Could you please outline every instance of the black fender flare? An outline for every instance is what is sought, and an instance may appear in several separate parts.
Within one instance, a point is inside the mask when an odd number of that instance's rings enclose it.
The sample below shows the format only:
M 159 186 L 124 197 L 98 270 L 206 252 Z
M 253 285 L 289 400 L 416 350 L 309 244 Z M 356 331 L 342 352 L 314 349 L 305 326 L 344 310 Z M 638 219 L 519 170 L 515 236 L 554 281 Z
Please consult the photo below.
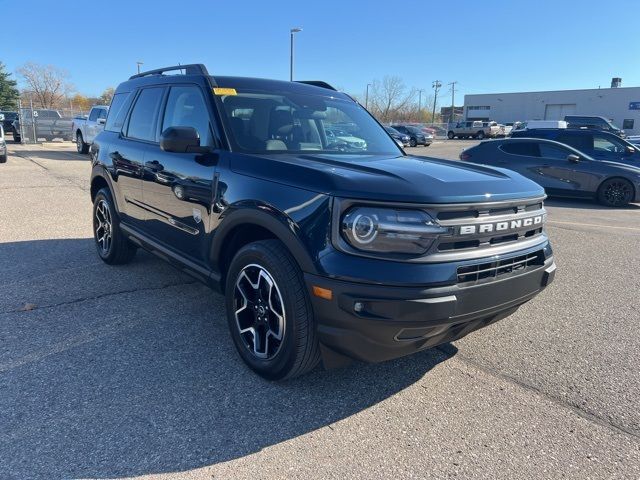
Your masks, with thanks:
M 245 225 L 254 225 L 269 231 L 286 246 L 304 273 L 316 273 L 316 268 L 313 261 L 300 236 L 299 228 L 290 217 L 271 206 L 263 203 L 251 202 L 251 206 L 246 204 L 229 207 L 230 212 L 224 214 L 224 218 L 215 230 L 210 251 L 210 261 L 215 270 L 220 271 L 221 256 L 225 243 L 236 228 Z
M 90 186 L 92 186 L 96 178 L 100 178 L 106 181 L 107 185 L 111 192 L 113 200 L 115 204 L 117 211 L 120 211 L 118 204 L 117 194 L 116 196 L 111 176 L 106 168 L 101 164 L 97 164 L 92 167 L 91 175 L 90 180 Z

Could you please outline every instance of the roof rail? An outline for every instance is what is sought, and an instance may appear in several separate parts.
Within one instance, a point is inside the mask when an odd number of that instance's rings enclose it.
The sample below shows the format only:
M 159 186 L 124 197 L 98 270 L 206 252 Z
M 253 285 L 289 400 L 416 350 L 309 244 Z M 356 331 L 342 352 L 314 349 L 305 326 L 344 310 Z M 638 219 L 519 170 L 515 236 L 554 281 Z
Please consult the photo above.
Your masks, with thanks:
M 311 85 L 335 91 L 337 91 L 336 88 L 335 88 L 326 82 L 322 81 L 318 81 L 313 80 L 309 81 L 296 81 L 296 83 L 299 83 Z
M 138 74 L 134 75 L 129 78 L 130 80 L 147 76 L 154 75 L 161 75 L 166 72 L 182 70 L 185 70 L 185 74 L 190 75 L 190 74 L 197 75 L 199 74 L 208 76 L 209 75 L 205 65 L 201 64 L 187 64 L 185 65 L 171 66 L 153 70 L 142 72 Z

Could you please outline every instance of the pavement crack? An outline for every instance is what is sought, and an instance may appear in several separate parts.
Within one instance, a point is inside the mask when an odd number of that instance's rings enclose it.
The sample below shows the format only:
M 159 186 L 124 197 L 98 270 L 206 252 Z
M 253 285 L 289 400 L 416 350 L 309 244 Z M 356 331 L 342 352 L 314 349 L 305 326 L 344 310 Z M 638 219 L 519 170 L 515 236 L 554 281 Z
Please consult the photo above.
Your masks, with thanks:
M 471 359 L 458 351 L 455 355 L 455 358 L 489 375 L 518 386 L 524 389 L 534 393 L 548 400 L 557 405 L 570 410 L 577 415 L 590 422 L 606 428 L 616 433 L 633 437 L 636 441 L 640 439 L 640 432 L 625 427 L 598 416 L 576 405 L 569 403 L 562 399 L 552 395 L 530 384 L 526 383 L 521 380 L 493 369 Z M 441 345 L 435 348 L 446 354 L 450 354 L 449 347 Z
M 189 285 L 199 283 L 195 280 L 187 282 L 174 283 L 153 287 L 147 287 L 127 289 L 90 296 L 61 302 L 53 304 L 41 305 L 36 305 L 27 310 L 21 308 L 0 312 L 1 314 L 16 313 L 26 313 L 38 310 L 52 309 L 64 306 L 73 305 L 87 301 L 96 300 L 112 296 L 115 296 L 130 293 L 141 292 L 156 291 L 178 286 Z

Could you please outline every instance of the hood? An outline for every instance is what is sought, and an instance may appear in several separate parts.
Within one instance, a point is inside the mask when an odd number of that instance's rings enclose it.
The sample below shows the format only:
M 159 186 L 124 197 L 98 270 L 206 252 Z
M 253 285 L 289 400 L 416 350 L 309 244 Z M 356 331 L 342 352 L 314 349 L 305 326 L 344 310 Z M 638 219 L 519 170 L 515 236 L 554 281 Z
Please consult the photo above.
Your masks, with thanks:
M 231 167 L 235 172 L 313 191 L 346 198 L 419 203 L 459 203 L 507 200 L 543 196 L 545 191 L 536 183 L 512 171 L 455 161 L 409 156 L 298 154 L 281 154 L 259 155 L 233 154 Z

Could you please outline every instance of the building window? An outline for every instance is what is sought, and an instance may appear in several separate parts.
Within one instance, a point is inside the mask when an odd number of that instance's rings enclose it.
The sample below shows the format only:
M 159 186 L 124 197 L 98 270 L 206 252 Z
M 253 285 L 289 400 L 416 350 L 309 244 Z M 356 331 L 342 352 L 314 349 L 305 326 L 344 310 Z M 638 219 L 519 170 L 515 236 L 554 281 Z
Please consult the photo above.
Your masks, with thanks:
M 625 130 L 633 130 L 634 128 L 634 119 L 624 119 L 622 128 Z
M 468 106 L 467 109 L 470 110 L 490 110 L 491 107 L 489 106 Z

